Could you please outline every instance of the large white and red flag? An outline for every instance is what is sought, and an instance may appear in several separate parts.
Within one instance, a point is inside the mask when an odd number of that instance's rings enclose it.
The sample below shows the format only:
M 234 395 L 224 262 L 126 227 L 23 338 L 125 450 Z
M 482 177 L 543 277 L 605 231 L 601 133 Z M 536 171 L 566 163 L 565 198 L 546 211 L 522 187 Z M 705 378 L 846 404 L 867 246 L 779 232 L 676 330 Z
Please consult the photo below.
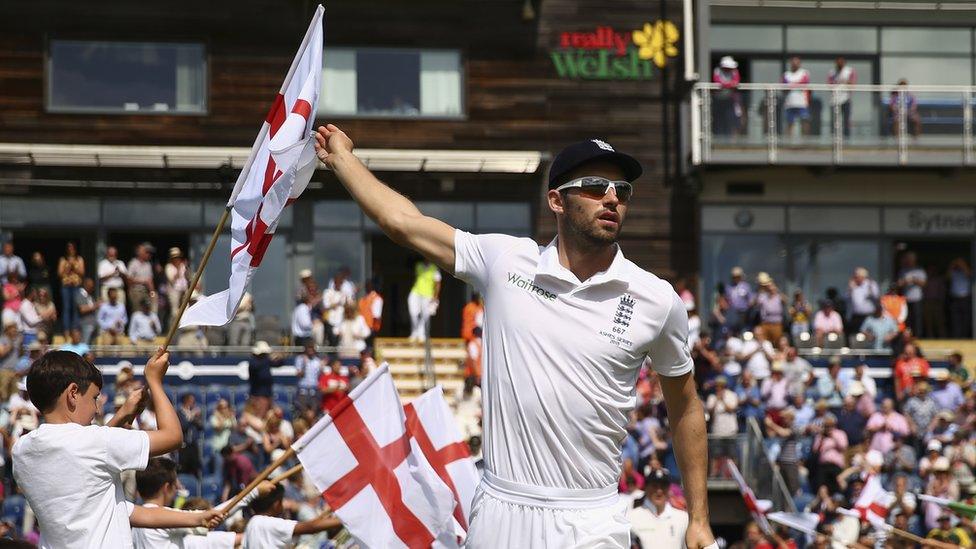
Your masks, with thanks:
M 198 325 L 225 325 L 233 319 L 242 298 L 273 237 L 283 208 L 300 195 L 307 186 L 317 163 L 311 134 L 320 93 L 323 44 L 323 7 L 319 4 L 294 60 L 259 132 L 247 161 L 236 183 L 227 207 L 231 209 L 231 274 L 227 290 L 202 298 L 184 312 L 179 327 Z
M 727 468 L 735 481 L 742 496 L 746 507 L 764 534 L 773 535 L 773 530 L 767 519 L 766 514 L 772 506 L 770 500 L 758 500 L 752 490 L 746 482 L 734 461 L 728 460 L 726 463 Z
M 444 398 L 441 386 L 437 386 L 404 407 L 407 430 L 417 443 L 427 461 L 438 475 L 453 492 L 456 504 L 453 515 L 462 536 L 467 531 L 472 502 L 480 477 L 468 447 L 457 426 L 450 408 Z
M 417 442 L 405 428 L 406 419 L 388 367 L 385 363 L 369 376 L 293 445 L 306 472 L 331 508 L 364 547 L 409 548 L 431 547 L 437 539 L 453 536 L 454 495 L 425 460 Z

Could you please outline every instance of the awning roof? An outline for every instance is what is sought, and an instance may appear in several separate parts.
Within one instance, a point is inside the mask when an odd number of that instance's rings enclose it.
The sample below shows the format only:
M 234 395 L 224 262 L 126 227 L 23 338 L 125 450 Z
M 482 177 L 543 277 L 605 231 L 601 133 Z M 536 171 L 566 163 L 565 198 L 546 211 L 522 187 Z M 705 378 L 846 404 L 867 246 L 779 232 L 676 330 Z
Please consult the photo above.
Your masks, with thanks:
M 237 169 L 242 168 L 251 149 L 244 147 L 139 146 L 115 145 L 75 145 L 20 143 L 0 143 L 0 164 L 48 166 L 67 166 L 133 168 L 168 168 L 214 169 L 226 166 Z M 356 154 L 373 171 L 430 172 L 535 173 L 544 155 L 537 151 L 469 150 L 356 149 Z

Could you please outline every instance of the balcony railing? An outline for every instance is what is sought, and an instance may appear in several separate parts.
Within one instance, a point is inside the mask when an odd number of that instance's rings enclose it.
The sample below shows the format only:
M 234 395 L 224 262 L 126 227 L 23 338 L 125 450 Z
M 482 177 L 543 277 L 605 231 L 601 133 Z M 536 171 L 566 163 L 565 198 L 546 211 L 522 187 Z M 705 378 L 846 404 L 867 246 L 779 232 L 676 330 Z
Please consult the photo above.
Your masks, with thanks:
M 742 84 L 733 89 L 723 89 L 719 84 L 701 83 L 695 86 L 691 97 L 692 157 L 693 164 L 748 164 L 954 166 L 976 165 L 973 140 L 973 112 L 976 90 L 974 86 L 953 86 L 841 85 L 811 84 L 795 87 L 784 84 Z M 806 113 L 791 107 L 804 101 L 796 94 L 806 95 Z

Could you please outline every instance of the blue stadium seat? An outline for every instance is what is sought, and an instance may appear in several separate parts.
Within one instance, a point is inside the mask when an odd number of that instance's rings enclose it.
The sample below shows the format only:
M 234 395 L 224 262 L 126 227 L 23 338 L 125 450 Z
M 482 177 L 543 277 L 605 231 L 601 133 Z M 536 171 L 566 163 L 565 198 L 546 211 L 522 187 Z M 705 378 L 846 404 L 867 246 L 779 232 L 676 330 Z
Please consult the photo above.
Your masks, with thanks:
M 211 410 L 221 398 L 226 399 L 233 406 L 233 394 L 228 388 L 218 385 L 210 385 L 206 388 L 205 397 L 205 403 L 209 410 Z
M 248 399 L 249 393 L 249 389 L 247 385 L 241 385 L 233 388 L 234 401 L 232 403 L 236 410 L 242 410 Z
M 220 503 L 219 499 L 222 491 L 222 480 L 221 475 L 212 475 L 203 477 L 202 482 L 202 497 L 214 504 Z
M 19 528 L 22 523 L 26 507 L 26 500 L 24 496 L 14 494 L 7 497 L 3 503 L 2 516 L 3 520 L 9 520 Z
M 189 493 L 191 497 L 198 496 L 200 495 L 200 484 L 196 476 L 184 474 L 179 474 L 178 477 L 180 482 Z

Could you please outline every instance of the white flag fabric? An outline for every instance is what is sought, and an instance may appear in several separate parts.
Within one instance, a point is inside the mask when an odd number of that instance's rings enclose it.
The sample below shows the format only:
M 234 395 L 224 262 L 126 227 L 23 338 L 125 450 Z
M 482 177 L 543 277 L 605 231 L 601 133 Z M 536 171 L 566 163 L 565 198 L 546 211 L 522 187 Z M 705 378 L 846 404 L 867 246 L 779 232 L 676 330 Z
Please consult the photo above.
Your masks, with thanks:
M 249 157 L 236 183 L 227 207 L 231 209 L 231 274 L 227 290 L 202 298 L 186 310 L 180 321 L 180 327 L 200 325 L 220 326 L 229 323 L 235 315 L 240 302 L 275 233 L 279 218 L 285 206 L 298 197 L 307 186 L 317 164 L 312 133 L 321 82 L 323 42 L 323 7 L 319 5 L 283 84 L 260 130 Z
M 757 500 L 753 492 L 744 479 L 735 462 L 731 460 L 727 460 L 726 466 L 736 483 L 742 496 L 747 509 L 750 513 L 764 534 L 770 535 L 773 533 L 772 528 L 767 519 L 766 513 L 771 507 L 771 502 L 767 500 Z
M 436 473 L 453 492 L 456 503 L 453 516 L 460 530 L 459 534 L 463 537 L 466 533 L 471 510 L 471 506 L 480 477 L 466 442 L 461 435 L 449 406 L 443 396 L 443 389 L 437 385 L 404 407 L 407 429 Z
M 894 499 L 892 495 L 884 489 L 878 474 L 874 473 L 863 473 L 864 485 L 854 505 L 854 510 L 858 513 L 860 520 L 868 522 L 877 528 L 884 528 L 885 521 L 888 515 L 889 508 Z
M 359 385 L 293 445 L 306 472 L 329 505 L 354 537 L 370 548 L 429 547 L 438 539 L 453 534 L 452 515 L 455 505 L 453 494 L 423 457 L 421 450 L 405 428 L 405 416 L 388 367 L 385 363 Z

